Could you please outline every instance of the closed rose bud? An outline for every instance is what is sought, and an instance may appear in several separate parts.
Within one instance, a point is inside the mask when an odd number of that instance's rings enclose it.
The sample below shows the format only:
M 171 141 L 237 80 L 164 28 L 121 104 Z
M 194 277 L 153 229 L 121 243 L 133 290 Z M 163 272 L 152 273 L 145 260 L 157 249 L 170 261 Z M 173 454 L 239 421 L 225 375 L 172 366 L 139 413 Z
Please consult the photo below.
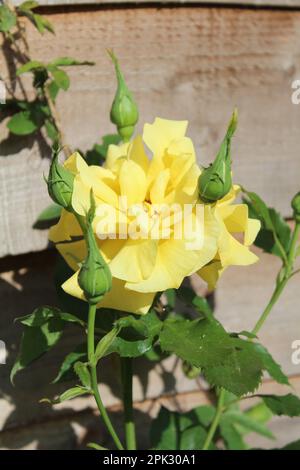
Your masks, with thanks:
M 67 210 L 71 210 L 72 208 L 71 204 L 73 191 L 74 175 L 58 162 L 59 149 L 54 147 L 53 152 L 53 157 L 50 168 L 47 182 L 48 188 L 48 192 L 53 201 Z
M 111 288 L 112 284 L 112 278 L 110 270 L 107 264 L 104 260 L 102 256 L 96 241 L 92 226 L 92 222 L 95 214 L 95 203 L 91 192 L 91 208 L 87 216 L 87 223 L 85 233 L 85 239 L 87 247 L 87 256 L 82 265 L 78 277 L 78 284 L 83 291 L 86 299 L 91 305 L 96 305 Z
M 300 223 L 300 192 L 298 192 L 293 198 L 291 204 L 293 211 L 294 211 L 293 216 L 296 222 Z
M 235 131 L 237 124 L 237 110 L 235 110 L 233 114 L 227 130 L 227 132 L 215 160 L 208 168 L 204 169 L 199 177 L 198 186 L 199 195 L 202 200 L 207 203 L 213 203 L 223 198 L 230 190 L 232 186 L 231 163 L 231 157 L 230 153 L 231 139 Z
M 132 95 L 125 82 L 124 77 L 120 69 L 117 59 L 112 51 L 108 52 L 114 64 L 117 78 L 117 90 L 111 109 L 110 116 L 111 120 L 117 127 L 118 131 L 124 142 L 129 141 L 134 131 L 134 127 L 138 120 L 139 115 L 138 108 Z

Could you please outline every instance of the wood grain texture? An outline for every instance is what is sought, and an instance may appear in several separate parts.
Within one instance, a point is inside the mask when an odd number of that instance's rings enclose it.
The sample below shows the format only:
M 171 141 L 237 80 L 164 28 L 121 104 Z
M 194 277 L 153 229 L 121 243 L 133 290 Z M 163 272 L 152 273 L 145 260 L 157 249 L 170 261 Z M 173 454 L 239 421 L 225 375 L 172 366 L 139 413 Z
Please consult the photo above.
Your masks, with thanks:
M 99 5 L 106 4 L 128 4 L 134 6 L 134 5 L 152 3 L 160 4 L 164 5 L 169 4 L 177 5 L 188 4 L 204 4 L 238 6 L 255 6 L 264 7 L 268 6 L 281 7 L 300 7 L 300 0 L 153 0 L 82 0 L 39 0 L 39 4 L 43 6 L 70 5 L 86 5 L 95 4 Z M 21 4 L 23 0 L 13 0 L 12 3 L 16 5 Z
M 300 12 L 285 11 L 241 10 L 214 8 L 152 8 L 82 11 L 49 15 L 56 28 L 56 35 L 40 37 L 29 24 L 27 34 L 33 58 L 47 61 L 59 56 L 73 56 L 79 59 L 95 60 L 97 64 L 94 68 L 76 68 L 71 71 L 71 91 L 60 96 L 59 107 L 68 142 L 75 148 L 87 149 L 104 134 L 113 130 L 108 115 L 115 87 L 111 65 L 105 52 L 105 47 L 113 47 L 119 57 L 129 85 L 134 92 L 140 107 L 141 123 L 152 121 L 155 116 L 189 120 L 189 133 L 195 141 L 199 162 L 207 164 L 215 154 L 234 106 L 238 105 L 240 116 L 239 128 L 233 146 L 235 180 L 260 193 L 270 205 L 274 205 L 286 215 L 290 215 L 289 200 L 299 187 L 300 171 L 299 149 L 300 141 L 298 127 L 300 108 L 291 103 L 291 82 L 300 75 L 300 59 L 298 46 L 300 39 Z M 47 166 L 47 157 L 43 161 L 30 142 L 31 147 L 18 154 L 19 145 L 0 146 L 1 162 L 0 201 L 4 204 L 0 225 L 0 232 L 5 234 L 1 242 L 0 255 L 14 254 L 41 249 L 47 245 L 47 234 L 34 233 L 31 228 L 41 207 L 48 205 L 48 197 L 41 173 Z M 0 61 L 1 70 L 6 69 L 2 55 Z M 10 210 L 6 199 L 15 208 L 14 215 Z M 24 195 L 24 185 L 28 180 L 28 192 Z M 49 156 L 49 151 L 43 149 L 43 156 Z

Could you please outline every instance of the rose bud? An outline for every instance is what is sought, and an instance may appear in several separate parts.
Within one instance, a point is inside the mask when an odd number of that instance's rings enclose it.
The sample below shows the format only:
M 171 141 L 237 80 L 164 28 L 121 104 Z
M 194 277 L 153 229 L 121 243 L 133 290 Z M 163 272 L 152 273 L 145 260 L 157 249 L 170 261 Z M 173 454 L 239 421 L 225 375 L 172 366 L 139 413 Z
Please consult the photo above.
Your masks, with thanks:
M 74 175 L 58 162 L 58 156 L 60 149 L 57 147 L 53 147 L 53 156 L 50 168 L 47 182 L 48 188 L 48 192 L 53 201 L 67 210 L 71 210 L 72 208 L 71 204 L 73 191 Z
M 114 64 L 116 73 L 117 81 L 118 84 L 116 94 L 111 107 L 110 116 L 111 121 L 117 126 L 118 131 L 124 142 L 128 142 L 130 139 L 134 131 L 134 127 L 138 120 L 139 115 L 138 108 L 132 95 L 125 82 L 124 77 L 120 69 L 117 58 L 112 51 L 108 52 Z
M 234 110 L 231 120 L 228 127 L 227 132 L 216 157 L 213 163 L 207 168 L 203 170 L 199 177 L 198 184 L 199 195 L 202 200 L 207 203 L 212 203 L 224 197 L 230 190 L 232 186 L 231 163 L 230 147 L 231 143 L 231 139 L 235 131 L 237 124 L 237 110 Z
M 78 277 L 78 284 L 83 291 L 86 299 L 90 305 L 94 305 L 98 303 L 107 292 L 111 289 L 112 283 L 112 278 L 110 270 L 107 264 L 104 260 L 96 241 L 92 226 L 95 213 L 95 202 L 91 191 L 91 206 L 86 219 L 85 239 L 87 246 L 87 256 L 80 269 Z

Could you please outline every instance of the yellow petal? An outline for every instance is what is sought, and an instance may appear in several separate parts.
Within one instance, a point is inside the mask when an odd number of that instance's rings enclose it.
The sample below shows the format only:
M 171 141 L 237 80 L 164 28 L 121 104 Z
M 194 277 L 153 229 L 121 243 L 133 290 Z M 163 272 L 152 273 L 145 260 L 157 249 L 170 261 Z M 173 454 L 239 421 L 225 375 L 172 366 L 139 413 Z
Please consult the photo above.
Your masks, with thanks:
M 76 272 L 80 266 L 80 265 L 85 258 L 87 253 L 85 240 L 79 240 L 81 241 L 72 242 L 60 243 L 56 245 L 58 251 L 64 259 L 69 266 Z
M 163 154 L 173 140 L 177 140 L 185 136 L 186 131 L 188 123 L 187 121 L 175 121 L 156 118 L 153 124 L 145 124 L 143 132 L 143 139 L 146 144 L 149 148 L 154 154 Z
M 217 209 L 222 218 L 228 231 L 232 233 L 245 232 L 248 224 L 248 206 L 244 204 L 240 204 L 236 205 L 226 205 Z
M 248 219 L 248 222 L 247 227 L 245 231 L 244 242 L 244 244 L 248 246 L 252 244 L 255 240 L 261 227 L 261 224 L 259 220 L 255 219 Z
M 150 190 L 150 199 L 153 204 L 159 204 L 163 203 L 165 198 L 167 186 L 168 186 L 170 175 L 170 170 L 168 169 L 164 169 L 166 170 L 161 171 L 153 183 L 152 186 Z
M 126 289 L 123 281 L 113 278 L 112 283 L 112 289 L 106 294 L 101 302 L 96 306 L 99 308 L 109 308 L 137 314 L 146 314 L 150 308 L 153 302 L 155 294 L 151 293 L 142 294 L 137 292 L 133 294 L 133 292 Z M 84 300 L 84 295 L 78 284 L 78 275 L 79 271 L 78 271 L 62 285 L 63 290 L 74 297 Z
M 223 273 L 226 268 L 223 268 L 221 262 L 216 260 L 217 261 L 213 261 L 199 270 L 197 274 L 207 283 L 208 287 L 209 290 L 213 290 L 215 288 L 218 281 L 222 273 Z
M 85 216 L 90 208 L 90 194 L 91 186 L 87 186 L 87 185 L 83 183 L 80 173 L 74 179 L 73 187 L 72 200 L 72 206 L 76 213 L 80 215 Z
M 149 166 L 150 163 L 145 151 L 144 146 L 142 139 L 142 138 L 139 134 L 130 144 L 128 151 L 128 158 L 133 161 L 142 168 L 145 174 L 147 173 Z
M 114 145 L 114 144 L 109 145 L 106 158 L 104 165 L 105 168 L 109 169 L 114 172 L 118 172 L 120 164 L 123 160 L 127 158 L 128 149 L 130 144 L 129 143 L 125 143 L 125 144 L 118 145 Z
M 144 172 L 139 165 L 134 162 L 130 160 L 125 160 L 120 170 L 119 181 L 120 179 L 120 189 L 121 195 L 126 197 L 128 206 L 129 207 L 134 204 L 143 202 L 145 198 L 147 188 L 146 187 L 146 178 Z
M 241 189 L 239 185 L 233 185 L 233 186 L 227 195 L 222 198 L 221 200 L 217 201 L 217 207 L 224 206 L 222 205 L 227 205 L 231 203 L 235 200 L 239 193 Z
M 113 276 L 128 282 L 138 282 L 149 277 L 154 268 L 157 254 L 157 241 L 149 239 L 143 240 L 136 240 L 128 239 L 120 251 L 113 259 L 110 264 L 110 268 Z
M 171 173 L 171 180 L 174 188 L 178 185 L 187 172 L 195 162 L 195 153 L 193 144 L 190 138 L 185 137 L 173 141 L 168 148 L 167 152 L 169 158 L 165 157 L 165 162 L 169 161 L 169 165 Z
M 219 248 L 219 254 L 221 262 L 223 266 L 236 265 L 249 265 L 254 263 L 258 261 L 258 257 L 253 253 L 249 250 L 248 246 L 245 246 L 236 240 L 234 237 L 229 234 L 227 241 L 227 245 L 226 248 Z
M 83 172 L 87 171 L 88 167 L 87 163 L 86 162 L 81 156 L 78 152 L 74 152 L 64 163 L 64 167 L 74 174 L 75 175 L 81 172 Z
M 155 267 L 148 279 L 137 283 L 126 283 L 126 287 L 135 291 L 144 292 L 156 292 L 171 288 L 178 288 L 185 277 L 195 272 L 214 258 L 217 248 L 217 241 L 218 225 L 214 219 L 213 215 L 209 213 L 211 209 L 207 207 L 206 220 L 204 224 L 205 229 L 201 240 L 201 248 L 198 248 L 197 238 L 199 235 L 197 225 L 195 232 L 187 234 L 186 238 L 180 239 L 159 240 L 158 249 Z M 190 217 L 195 219 L 195 214 L 191 214 Z
M 67 240 L 71 240 L 71 237 L 81 236 L 82 232 L 80 227 L 74 215 L 62 208 L 61 216 L 57 224 L 51 227 L 49 233 L 49 240 L 55 243 L 60 242 Z

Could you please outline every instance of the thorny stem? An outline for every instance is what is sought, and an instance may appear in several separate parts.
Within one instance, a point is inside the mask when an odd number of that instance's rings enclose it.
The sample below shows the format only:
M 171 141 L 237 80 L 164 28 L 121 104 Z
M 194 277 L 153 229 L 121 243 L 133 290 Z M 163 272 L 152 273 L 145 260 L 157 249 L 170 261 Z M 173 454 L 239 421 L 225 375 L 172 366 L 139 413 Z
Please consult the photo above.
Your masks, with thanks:
M 90 365 L 91 381 L 91 385 L 95 400 L 104 423 L 114 442 L 118 450 L 124 450 L 123 446 L 120 441 L 113 426 L 103 403 L 99 392 L 96 366 L 93 361 L 95 348 L 94 339 L 95 327 L 96 305 L 89 305 L 88 324 L 88 337 L 87 341 L 88 347 L 88 358 Z
M 278 277 L 274 291 L 266 307 L 251 332 L 256 335 L 262 327 L 269 315 L 273 307 L 279 298 L 285 287 L 288 281 L 294 273 L 293 272 L 293 267 L 296 255 L 298 241 L 300 233 L 300 223 L 296 222 L 292 237 L 287 260 L 282 267 Z M 210 426 L 205 442 L 202 449 L 207 451 L 213 439 L 221 418 L 224 408 L 225 390 L 221 389 L 218 399 L 216 412 L 213 420 Z
M 52 121 L 57 130 L 59 138 L 59 144 L 62 148 L 66 158 L 72 153 L 70 148 L 65 142 L 65 136 L 62 127 L 60 117 L 55 105 L 54 101 L 52 100 L 47 87 L 46 84 L 40 89 L 43 96 L 46 101 L 50 111 Z M 10 2 L 8 2 L 10 9 L 16 14 L 17 20 L 17 28 L 19 36 L 23 43 L 25 48 L 25 52 L 21 50 L 18 43 L 13 34 L 7 34 L 7 36 L 10 40 L 23 65 L 24 64 L 31 60 L 29 52 L 29 46 L 25 35 L 23 26 L 20 21 L 18 14 L 14 5 Z M 19 84 L 25 100 L 28 101 L 28 97 L 25 89 L 23 85 L 22 81 L 19 76 Z
M 124 416 L 125 426 L 126 446 L 127 450 L 136 450 L 136 442 L 135 427 L 133 415 L 133 407 L 132 384 L 132 358 L 121 358 L 121 374 L 123 389 Z
M 59 142 L 60 146 L 61 146 L 66 158 L 72 153 L 69 147 L 65 142 L 65 138 L 60 119 L 60 117 L 53 101 L 50 96 L 49 91 L 47 87 L 47 84 L 45 84 L 42 89 L 43 94 L 46 100 L 48 106 L 50 110 L 52 120 L 57 130 L 59 137 Z

